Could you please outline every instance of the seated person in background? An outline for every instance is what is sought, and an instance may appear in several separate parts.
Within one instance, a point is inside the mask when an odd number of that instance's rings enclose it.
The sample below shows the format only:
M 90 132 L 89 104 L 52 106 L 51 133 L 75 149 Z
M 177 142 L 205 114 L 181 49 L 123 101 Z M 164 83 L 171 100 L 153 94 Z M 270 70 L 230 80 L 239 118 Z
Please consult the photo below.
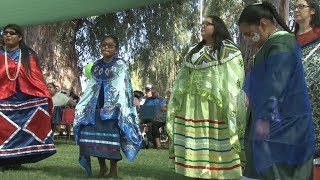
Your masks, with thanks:
M 68 106 L 72 108 L 76 106 L 77 103 L 66 95 L 67 94 L 62 93 L 59 91 L 57 91 L 56 86 L 54 83 L 50 83 L 48 84 L 47 85 L 48 89 L 52 97 L 53 104 L 54 108 L 59 107 L 61 107 Z M 52 127 L 53 131 L 55 130 L 55 127 L 60 134 L 61 135 L 63 135 L 63 133 L 59 124 L 58 126 L 54 127 Z M 54 111 L 53 117 L 53 121 L 55 121 L 55 117 L 58 117 L 56 116 L 57 111 Z M 66 131 L 69 132 L 70 127 L 66 126 Z M 62 118 L 59 116 L 60 120 Z M 58 122 L 61 122 L 61 120 L 59 121 L 58 119 Z M 58 114 L 60 115 L 60 113 Z M 55 124 L 54 122 L 53 124 Z
M 59 91 L 58 92 L 54 83 L 49 83 L 47 86 L 49 90 L 51 95 L 52 95 L 53 103 L 54 106 L 66 106 L 75 107 L 77 103 L 65 94 Z
M 152 96 L 152 92 L 151 91 L 152 85 L 148 84 L 145 88 L 145 90 L 144 95 L 142 92 L 143 95 L 140 99 L 140 106 L 143 105 L 147 98 Z
M 146 124 L 151 124 L 151 133 L 155 143 L 156 148 L 158 149 L 161 147 L 160 140 L 160 133 L 159 128 L 165 125 L 165 120 L 166 114 L 165 116 L 166 108 L 166 100 L 159 96 L 159 92 L 153 87 L 152 86 L 151 91 L 152 96 L 147 98 L 145 102 L 141 107 L 140 112 L 141 124 L 143 124 L 142 135 L 146 134 L 148 130 Z

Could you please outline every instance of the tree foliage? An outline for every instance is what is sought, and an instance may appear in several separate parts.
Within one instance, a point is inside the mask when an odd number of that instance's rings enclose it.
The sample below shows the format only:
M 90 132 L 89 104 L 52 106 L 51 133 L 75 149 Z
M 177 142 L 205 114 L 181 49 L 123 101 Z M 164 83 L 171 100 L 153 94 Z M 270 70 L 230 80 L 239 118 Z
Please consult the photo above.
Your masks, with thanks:
M 119 39 L 121 47 L 120 52 L 123 57 L 132 62 L 132 78 L 135 89 L 141 89 L 147 84 L 152 84 L 158 88 L 161 93 L 171 87 L 180 64 L 188 50 L 189 46 L 200 41 L 199 31 L 200 29 L 200 0 L 188 0 L 183 1 L 176 1 L 135 9 L 94 17 L 84 19 L 84 25 L 77 35 L 77 46 L 79 58 L 85 61 L 91 61 L 100 58 L 98 44 L 103 35 L 108 34 L 115 34 Z M 205 9 L 203 16 L 214 14 L 222 17 L 228 24 L 232 33 L 236 35 L 236 14 L 240 12 L 242 3 L 236 0 L 212 1 L 203 1 Z
M 81 74 L 81 70 L 86 63 L 100 58 L 99 44 L 103 36 L 107 34 L 112 34 L 118 36 L 120 43 L 120 56 L 131 62 L 133 86 L 135 90 L 141 90 L 147 84 L 152 84 L 158 88 L 161 94 L 167 89 L 171 88 L 180 65 L 190 46 L 200 41 L 200 16 L 204 17 L 208 15 L 216 15 L 221 17 L 226 23 L 232 35 L 242 50 L 246 67 L 250 68 L 249 58 L 255 51 L 243 40 L 238 32 L 237 22 L 240 13 L 245 5 L 251 4 L 257 2 L 257 0 L 221 0 L 217 1 L 205 0 L 175 0 L 155 5 L 86 18 L 76 20 L 57 23 L 49 25 L 35 26 L 27 28 L 29 44 L 39 53 L 41 64 L 47 79 L 57 82 L 63 87 L 72 88 L 79 92 L 80 88 L 80 79 L 77 75 Z M 278 7 L 289 2 L 289 0 L 270 0 Z M 47 38 L 39 39 L 40 35 Z M 203 11 L 199 10 L 203 6 Z

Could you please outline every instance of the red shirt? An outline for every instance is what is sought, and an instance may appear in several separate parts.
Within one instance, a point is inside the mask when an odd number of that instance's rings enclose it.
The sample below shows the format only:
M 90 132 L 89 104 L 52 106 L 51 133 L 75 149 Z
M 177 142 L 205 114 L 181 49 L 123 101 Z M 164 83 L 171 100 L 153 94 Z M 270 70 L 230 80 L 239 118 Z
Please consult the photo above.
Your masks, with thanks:
M 52 98 L 46 86 L 41 69 L 40 68 L 34 55 L 29 55 L 30 61 L 30 76 L 22 63 L 18 76 L 18 78 L 14 81 L 9 80 L 6 73 L 5 61 L 5 57 L 3 53 L 0 53 L 0 99 L 5 99 L 16 93 L 17 81 L 19 84 L 19 88 L 22 92 L 33 96 L 40 97 L 44 97 L 48 98 L 49 110 L 52 110 Z M 17 69 L 17 65 L 14 60 L 7 56 L 9 73 L 13 79 Z
M 309 43 L 310 42 L 311 42 L 319 38 L 320 38 L 320 28 L 315 28 L 306 33 L 299 35 L 296 36 L 297 40 L 299 43 L 301 47 L 302 47 Z

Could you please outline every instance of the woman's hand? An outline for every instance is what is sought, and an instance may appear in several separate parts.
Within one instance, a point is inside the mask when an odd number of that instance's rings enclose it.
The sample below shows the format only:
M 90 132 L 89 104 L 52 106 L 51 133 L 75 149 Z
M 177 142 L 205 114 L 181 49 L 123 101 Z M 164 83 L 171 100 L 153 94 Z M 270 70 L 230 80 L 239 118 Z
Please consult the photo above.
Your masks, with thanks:
M 249 106 L 249 100 L 247 95 L 245 93 L 245 97 L 244 101 L 245 99 L 245 105 L 247 109 Z
M 255 136 L 257 140 L 265 140 L 269 139 L 270 131 L 270 122 L 267 120 L 258 119 L 255 126 Z

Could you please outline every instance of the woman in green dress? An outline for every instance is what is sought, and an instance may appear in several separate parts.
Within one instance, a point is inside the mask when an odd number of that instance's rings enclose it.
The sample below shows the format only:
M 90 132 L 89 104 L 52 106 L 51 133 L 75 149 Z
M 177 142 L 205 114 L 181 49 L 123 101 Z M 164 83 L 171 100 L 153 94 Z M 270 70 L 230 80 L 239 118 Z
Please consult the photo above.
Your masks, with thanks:
M 242 174 L 239 155 L 239 142 L 237 136 L 236 118 L 237 110 L 237 95 L 240 93 L 244 76 L 244 71 L 242 57 L 241 53 L 233 42 L 224 22 L 218 17 L 209 15 L 201 25 L 201 33 L 203 40 L 190 49 L 174 83 L 172 94 L 168 104 L 166 129 L 171 139 L 170 156 L 175 172 L 190 177 L 208 179 L 239 179 Z

